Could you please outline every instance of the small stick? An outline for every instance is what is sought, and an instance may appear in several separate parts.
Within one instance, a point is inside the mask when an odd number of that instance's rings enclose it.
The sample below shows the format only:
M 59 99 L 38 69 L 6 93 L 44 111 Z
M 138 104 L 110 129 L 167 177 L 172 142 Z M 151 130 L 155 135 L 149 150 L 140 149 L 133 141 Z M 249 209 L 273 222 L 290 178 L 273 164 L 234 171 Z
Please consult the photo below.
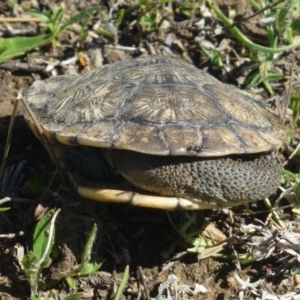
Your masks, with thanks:
M 293 152 L 292 153 L 287 160 L 284 165 L 286 165 L 288 161 L 289 161 L 297 154 L 300 149 L 300 141 L 297 146 Z
M 235 22 L 231 25 L 225 28 L 228 29 L 229 29 L 237 25 L 249 20 L 259 14 L 270 8 L 274 8 L 275 7 L 279 4 L 285 1 L 286 0 L 279 0 L 279 1 L 273 4 L 271 3 L 247 17 L 245 17 L 242 19 Z
M 144 288 L 144 291 L 146 295 L 146 298 L 147 300 L 151 300 L 151 298 L 148 290 L 146 284 L 144 277 L 143 270 L 141 266 L 138 267 L 138 268 L 140 276 L 141 281 Z
M 16 115 L 16 113 L 20 98 L 22 97 L 21 92 L 19 92 L 14 103 L 13 108 L 11 115 L 9 126 L 8 133 L 6 141 L 5 148 L 1 165 L 0 170 L 0 179 L 2 178 L 5 168 L 8 155 L 10 147 L 12 136 L 12 132 L 15 119 Z
M 36 64 L 23 63 L 19 61 L 11 61 L 9 62 L 3 63 L 0 65 L 0 69 L 7 70 L 16 70 L 27 71 L 25 72 L 31 71 L 37 73 L 37 72 L 42 73 L 48 75 L 48 74 L 46 71 L 44 66 Z
M 0 23 L 19 23 L 30 22 L 34 22 L 38 23 L 43 21 L 42 20 L 38 18 L 29 17 L 19 18 L 10 18 L 12 17 L 5 18 L 1 17 L 3 18 L 0 18 Z
M 26 109 L 33 121 L 34 121 L 35 125 L 37 128 L 39 132 L 41 138 L 44 142 L 43 135 L 43 131 L 37 120 L 32 112 L 31 108 L 29 106 L 26 101 L 25 101 L 23 96 L 20 97 L 22 98 L 20 98 L 22 102 L 22 103 Z
M 17 197 L 5 197 L 2 199 L 0 199 L 0 205 L 1 205 L 7 202 L 32 202 L 32 199 L 21 198 Z
M 0 238 L 6 238 L 11 239 L 17 237 L 22 236 L 25 234 L 23 233 L 25 232 L 21 231 L 17 233 L 1 234 L 0 233 Z
M 34 122 L 36 127 L 37 127 L 40 137 L 41 140 L 44 145 L 45 146 L 49 146 L 45 148 L 48 150 L 58 169 L 61 170 L 61 166 L 60 165 L 57 157 L 51 145 L 51 144 L 48 143 L 43 134 L 43 129 L 42 129 L 28 104 L 25 100 L 23 96 L 21 96 L 20 100 L 21 98 L 22 103 L 26 109 L 30 116 Z M 64 182 L 64 179 L 61 175 L 62 182 Z

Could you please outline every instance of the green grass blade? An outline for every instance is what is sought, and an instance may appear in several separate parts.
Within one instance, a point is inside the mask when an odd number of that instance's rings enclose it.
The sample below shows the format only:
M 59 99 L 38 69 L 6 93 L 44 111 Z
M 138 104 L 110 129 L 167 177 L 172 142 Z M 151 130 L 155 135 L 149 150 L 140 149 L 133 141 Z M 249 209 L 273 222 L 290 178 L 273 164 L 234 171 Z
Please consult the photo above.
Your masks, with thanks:
M 210 7 L 221 21 L 225 24 L 223 25 L 230 27 L 230 32 L 234 35 L 236 39 L 240 42 L 246 47 L 254 51 L 259 51 L 265 53 L 273 54 L 291 50 L 300 47 L 300 42 L 295 42 L 294 44 L 277 48 L 265 47 L 258 44 L 253 43 L 252 41 L 242 34 L 240 30 L 239 30 L 235 27 L 231 27 L 232 25 L 232 21 L 225 16 L 218 7 L 218 6 L 213 3 L 210 3 Z
M 94 273 L 99 269 L 100 269 L 103 264 L 105 261 L 105 259 L 99 258 L 95 258 L 97 259 L 92 259 L 87 263 L 86 263 L 84 267 L 79 273 L 80 276 L 88 276 Z
M 32 16 L 40 19 L 42 22 L 47 23 L 50 21 L 48 16 L 43 13 L 39 12 L 35 10 L 30 9 L 26 9 L 25 11 Z
M 90 14 L 94 12 L 100 8 L 100 5 L 96 5 L 96 6 L 91 7 L 84 10 L 72 17 L 62 25 L 62 29 L 60 30 L 64 30 L 67 27 L 82 20 L 84 18 Z
M 116 18 L 115 23 L 116 28 L 118 29 L 122 23 L 125 15 L 125 9 L 120 9 L 117 14 Z
M 81 298 L 79 297 L 83 297 L 83 294 L 81 293 L 75 293 L 77 294 L 70 295 L 64 298 L 63 300 L 75 300 Z
M 121 283 L 114 298 L 114 300 L 119 300 L 121 297 L 126 284 L 129 278 L 129 266 L 127 265 L 125 269 Z
M 92 248 L 96 237 L 97 229 L 97 224 L 95 223 L 92 228 L 91 232 L 89 236 L 83 252 L 81 256 L 81 261 L 79 266 L 76 270 L 76 272 L 81 273 L 82 270 L 84 270 L 90 259 L 91 255 Z
M 23 55 L 29 51 L 37 47 L 39 47 L 50 42 L 57 34 L 57 32 L 54 32 L 54 33 L 32 37 L 18 37 L 8 38 L 1 40 L 0 41 L 0 64 L 6 61 L 15 57 Z
M 47 248 L 49 237 L 49 232 L 51 224 L 52 217 L 54 213 L 53 209 L 46 214 L 44 215 L 37 225 L 34 232 L 33 243 L 33 250 L 38 262 L 43 256 Z M 54 238 L 54 234 L 52 237 L 51 245 L 53 244 Z M 52 247 L 47 251 L 49 252 L 51 248 Z

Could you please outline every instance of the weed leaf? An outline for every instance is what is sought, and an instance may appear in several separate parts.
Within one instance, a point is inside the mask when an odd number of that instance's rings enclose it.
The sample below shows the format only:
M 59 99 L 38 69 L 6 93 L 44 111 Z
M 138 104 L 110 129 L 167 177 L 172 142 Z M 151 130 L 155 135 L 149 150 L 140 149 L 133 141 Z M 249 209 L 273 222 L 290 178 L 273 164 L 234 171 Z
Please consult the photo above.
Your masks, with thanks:
M 0 41 L 0 64 L 8 60 L 17 56 L 23 55 L 29 51 L 37 47 L 39 47 L 50 42 L 56 35 L 56 33 L 49 33 L 51 34 L 42 35 L 34 37 L 18 37 L 8 38 L 1 40 Z

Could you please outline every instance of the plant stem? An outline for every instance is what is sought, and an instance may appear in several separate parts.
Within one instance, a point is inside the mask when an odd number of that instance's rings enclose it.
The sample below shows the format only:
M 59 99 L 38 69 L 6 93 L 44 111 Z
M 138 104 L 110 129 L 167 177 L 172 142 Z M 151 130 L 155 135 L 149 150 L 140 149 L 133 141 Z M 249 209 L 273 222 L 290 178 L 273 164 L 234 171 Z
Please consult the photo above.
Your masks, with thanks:
M 264 53 L 273 54 L 287 51 L 300 47 L 300 42 L 289 45 L 284 47 L 274 48 L 265 47 L 254 43 L 242 34 L 236 27 L 233 27 L 229 29 L 231 33 L 235 36 L 237 40 L 241 42 L 244 46 L 249 48 L 250 49 L 255 51 L 259 51 Z M 210 8 L 215 12 L 217 16 L 225 25 L 226 26 L 230 26 L 232 25 L 232 21 L 226 17 L 216 5 L 211 3 Z

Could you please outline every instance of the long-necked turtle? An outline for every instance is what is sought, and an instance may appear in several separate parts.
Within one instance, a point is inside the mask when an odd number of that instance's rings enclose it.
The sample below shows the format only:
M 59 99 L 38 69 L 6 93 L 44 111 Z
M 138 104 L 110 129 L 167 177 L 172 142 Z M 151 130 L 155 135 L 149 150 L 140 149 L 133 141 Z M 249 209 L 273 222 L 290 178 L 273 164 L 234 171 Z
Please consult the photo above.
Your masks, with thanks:
M 168 57 L 150 56 L 120 61 L 91 71 L 82 76 L 58 76 L 42 81 L 36 81 L 28 91 L 27 100 L 47 139 L 61 148 L 59 159 L 67 163 L 67 170 L 77 174 L 78 191 L 83 197 L 104 201 L 129 202 L 136 205 L 169 209 L 203 209 L 233 206 L 262 199 L 274 193 L 279 183 L 282 168 L 276 153 L 283 143 L 286 133 L 279 118 L 271 112 L 260 102 L 245 93 L 224 84 L 208 74 L 181 60 Z M 116 172 L 129 182 L 126 188 L 113 188 L 109 181 Z M 27 114 L 26 119 L 33 131 L 37 132 L 36 125 Z

